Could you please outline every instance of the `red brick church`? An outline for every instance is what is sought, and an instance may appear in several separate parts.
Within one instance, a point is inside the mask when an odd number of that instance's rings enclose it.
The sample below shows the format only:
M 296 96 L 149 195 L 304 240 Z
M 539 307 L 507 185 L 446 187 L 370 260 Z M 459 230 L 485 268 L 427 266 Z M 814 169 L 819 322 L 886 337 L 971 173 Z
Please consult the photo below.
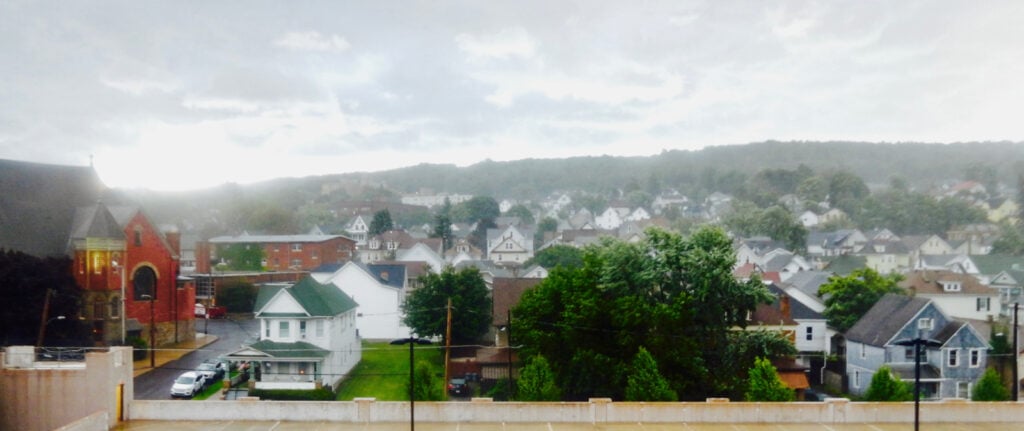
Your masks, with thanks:
M 116 345 L 135 335 L 149 341 L 151 325 L 155 325 L 155 346 L 193 339 L 195 335 L 193 309 L 195 290 L 189 281 L 179 277 L 179 236 L 177 232 L 162 232 L 137 205 L 120 204 L 112 192 L 103 185 L 92 167 L 63 166 L 0 160 L 0 219 L 4 227 L 0 232 L 0 248 L 19 251 L 39 257 L 66 256 L 72 258 L 72 275 L 84 291 L 81 317 L 90 328 L 96 345 Z

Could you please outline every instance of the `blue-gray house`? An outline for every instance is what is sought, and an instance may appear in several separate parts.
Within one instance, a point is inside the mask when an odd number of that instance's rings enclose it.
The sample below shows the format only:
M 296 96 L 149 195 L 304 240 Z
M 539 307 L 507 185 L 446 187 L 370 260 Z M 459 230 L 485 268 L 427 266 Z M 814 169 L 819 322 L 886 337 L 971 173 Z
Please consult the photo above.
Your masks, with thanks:
M 909 382 L 914 382 L 914 347 L 896 344 L 900 341 L 919 337 L 936 342 L 936 346 L 925 348 L 921 361 L 922 399 L 959 398 L 969 398 L 974 385 L 985 370 L 988 345 L 984 338 L 966 322 L 950 318 L 932 301 L 926 298 L 889 294 L 882 298 L 846 333 L 847 347 L 847 362 L 846 366 L 848 390 L 851 394 L 864 395 L 876 370 L 887 364 L 900 379 Z

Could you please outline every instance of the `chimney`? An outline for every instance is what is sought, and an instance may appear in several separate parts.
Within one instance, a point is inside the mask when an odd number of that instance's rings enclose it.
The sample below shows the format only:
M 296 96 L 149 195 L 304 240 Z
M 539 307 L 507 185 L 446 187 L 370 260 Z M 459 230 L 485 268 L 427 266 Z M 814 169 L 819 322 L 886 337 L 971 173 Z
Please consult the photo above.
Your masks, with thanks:
M 380 274 L 380 278 L 384 281 L 388 281 L 389 279 L 389 273 L 386 271 L 382 271 Z
M 782 316 L 784 320 L 791 320 L 790 299 L 788 295 L 782 294 L 784 295 L 780 295 L 780 309 Z

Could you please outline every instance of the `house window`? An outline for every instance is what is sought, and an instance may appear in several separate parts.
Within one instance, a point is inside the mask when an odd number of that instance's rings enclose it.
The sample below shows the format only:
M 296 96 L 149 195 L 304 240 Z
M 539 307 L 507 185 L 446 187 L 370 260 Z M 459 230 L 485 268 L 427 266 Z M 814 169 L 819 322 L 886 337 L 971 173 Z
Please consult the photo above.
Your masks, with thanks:
M 813 327 L 809 326 L 806 329 L 805 339 L 808 341 L 812 341 L 813 339 Z
M 860 344 L 860 357 L 862 358 L 866 358 L 866 344 Z
M 856 388 L 860 388 L 861 384 L 860 385 L 861 378 L 861 374 L 859 370 L 855 370 L 854 373 L 853 382 L 853 386 Z
M 315 335 L 318 337 L 323 337 L 324 335 L 324 324 L 323 320 L 317 320 L 315 326 Z
M 970 390 L 970 382 L 957 382 L 957 391 L 956 398 L 965 399 L 969 398 Z
M 282 338 L 286 338 L 290 337 L 290 327 L 289 322 L 285 321 L 281 321 L 283 322 L 279 322 L 279 337 Z
M 991 297 L 979 297 L 976 301 L 976 311 L 990 311 L 990 305 Z
M 296 252 L 301 252 L 302 250 L 302 244 L 298 243 L 295 243 L 291 244 L 291 251 Z
M 933 328 L 933 319 L 929 318 L 922 318 L 918 319 L 918 329 L 921 330 L 932 330 Z
M 300 321 L 299 324 L 299 332 L 300 338 L 305 338 L 306 336 L 306 321 Z
M 941 283 L 945 292 L 957 292 L 961 291 L 961 283 L 958 281 L 940 281 L 940 285 Z
M 976 368 L 980 366 L 981 358 L 982 353 L 980 349 L 971 349 L 970 352 L 970 360 L 969 358 L 971 368 Z
M 504 247 L 508 250 L 511 250 L 513 248 L 513 244 L 509 242 L 510 243 L 506 243 L 506 247 Z
M 301 267 L 302 265 L 302 260 L 300 259 L 292 259 L 291 262 L 291 266 L 294 267 Z
M 93 315 L 94 319 L 98 320 L 102 320 L 107 313 L 106 312 L 107 307 L 107 303 L 101 300 L 94 303 L 93 310 Z
M 133 284 L 134 300 L 156 300 L 156 286 L 157 278 L 153 269 L 144 265 L 137 270 L 132 278 Z
M 314 259 L 318 259 L 318 252 L 315 250 L 311 252 L 311 258 Z
M 137 246 L 142 246 L 142 232 L 140 227 L 136 227 L 134 231 L 134 245 Z
M 269 324 L 265 326 L 265 338 L 270 338 L 271 336 L 271 328 Z
M 958 349 L 949 349 L 948 352 L 948 359 L 947 363 L 949 367 L 957 367 L 959 364 Z

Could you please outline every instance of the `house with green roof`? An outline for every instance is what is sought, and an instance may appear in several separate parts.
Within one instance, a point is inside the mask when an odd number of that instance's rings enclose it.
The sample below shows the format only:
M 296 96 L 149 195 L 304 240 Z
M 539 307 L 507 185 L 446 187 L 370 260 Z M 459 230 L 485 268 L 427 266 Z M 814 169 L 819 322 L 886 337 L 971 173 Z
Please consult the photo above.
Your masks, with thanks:
M 313 389 L 328 385 L 334 387 L 361 360 L 361 345 L 356 328 L 356 310 L 359 304 L 332 284 L 322 284 L 308 276 L 293 285 L 267 285 L 260 288 L 254 309 L 255 316 L 260 322 L 260 340 L 228 355 L 224 359 L 235 361 L 249 361 L 257 369 L 255 387 L 259 389 Z

